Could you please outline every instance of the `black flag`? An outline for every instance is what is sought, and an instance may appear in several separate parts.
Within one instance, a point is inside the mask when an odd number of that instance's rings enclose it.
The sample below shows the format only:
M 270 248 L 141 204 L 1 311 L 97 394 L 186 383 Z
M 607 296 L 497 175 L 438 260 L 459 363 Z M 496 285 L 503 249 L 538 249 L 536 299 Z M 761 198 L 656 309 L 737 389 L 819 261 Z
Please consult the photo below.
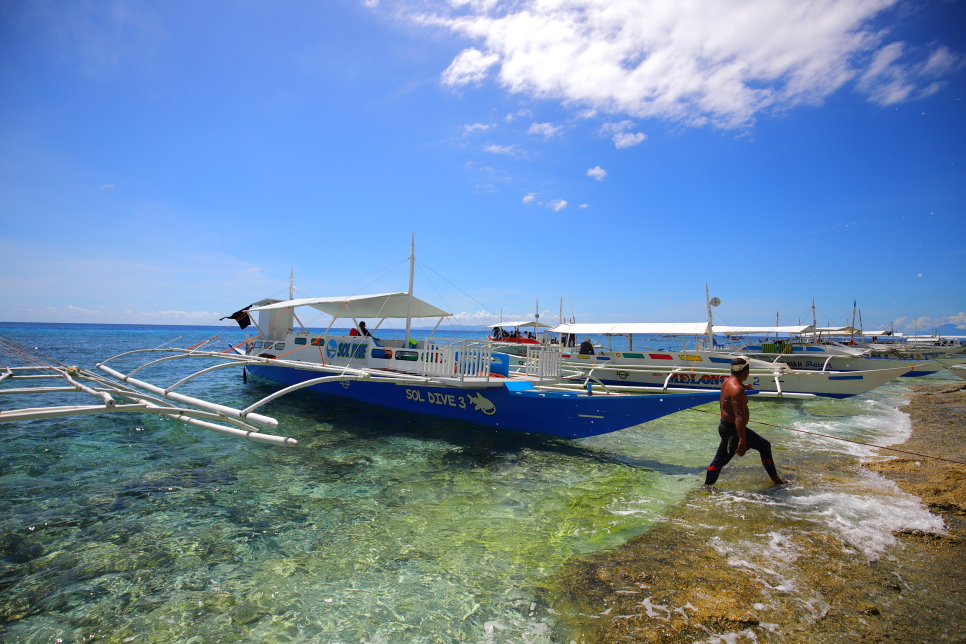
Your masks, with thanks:
M 231 319 L 236 320 L 240 328 L 243 329 L 251 325 L 251 319 L 248 312 L 252 305 L 248 306 L 226 317 L 220 318 L 220 320 Z

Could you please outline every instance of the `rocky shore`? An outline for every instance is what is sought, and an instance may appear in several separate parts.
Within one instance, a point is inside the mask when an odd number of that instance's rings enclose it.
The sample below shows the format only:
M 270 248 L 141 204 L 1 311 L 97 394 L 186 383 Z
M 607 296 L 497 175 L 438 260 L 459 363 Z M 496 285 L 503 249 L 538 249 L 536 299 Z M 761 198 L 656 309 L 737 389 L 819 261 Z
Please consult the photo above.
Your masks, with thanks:
M 944 518 L 946 530 L 940 534 L 913 531 L 894 534 L 897 541 L 886 554 L 871 561 L 832 532 L 776 511 L 767 504 L 744 505 L 722 526 L 720 490 L 695 490 L 667 520 L 620 548 L 574 560 L 546 586 L 546 600 L 567 626 L 577 644 L 606 644 L 620 642 L 910 642 L 933 641 L 966 642 L 966 466 L 912 455 L 867 465 L 895 482 L 905 492 L 923 498 L 923 505 Z M 912 417 L 913 435 L 900 449 L 966 462 L 966 382 L 918 388 L 911 403 L 901 409 Z M 756 559 L 726 546 L 770 534 Z M 844 470 L 859 469 L 853 459 L 824 463 L 824 481 Z M 791 463 L 785 471 L 802 480 L 809 475 Z M 702 518 L 715 511 L 715 526 Z

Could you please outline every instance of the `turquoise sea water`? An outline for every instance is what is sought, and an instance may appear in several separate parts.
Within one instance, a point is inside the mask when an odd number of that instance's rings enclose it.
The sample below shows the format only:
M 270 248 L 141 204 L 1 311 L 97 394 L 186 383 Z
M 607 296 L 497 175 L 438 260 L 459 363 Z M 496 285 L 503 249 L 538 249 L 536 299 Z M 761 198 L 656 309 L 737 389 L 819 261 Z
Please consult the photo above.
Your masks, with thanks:
M 295 642 L 391 644 L 406 642 L 569 642 L 555 628 L 553 609 L 541 603 L 540 587 L 571 556 L 616 547 L 663 518 L 687 491 L 699 485 L 717 442 L 714 417 L 687 411 L 627 430 L 576 442 L 492 431 L 302 394 L 280 399 L 261 411 L 280 420 L 277 433 L 298 438 L 297 449 L 250 443 L 155 417 L 116 414 L 0 424 L 0 640 L 7 642 Z M 875 449 L 767 428 L 781 470 L 809 483 L 762 495 L 763 471 L 751 458 L 737 462 L 722 475 L 722 504 L 762 503 L 835 532 L 872 560 L 892 545 L 891 529 L 942 530 L 942 522 L 879 476 L 867 472 L 826 480 L 809 474 L 823 458 L 877 459 Z M 897 409 L 911 385 L 948 376 L 903 380 L 856 399 L 752 403 L 754 419 L 888 446 L 905 440 L 909 421 Z M 181 335 L 175 346 L 188 346 L 214 335 L 213 330 L 164 327 L 0 326 L 0 334 L 68 363 L 92 368 L 95 361 L 127 350 L 157 346 Z M 226 369 L 188 385 L 183 392 L 233 406 L 244 406 L 272 390 L 255 382 L 243 383 L 240 369 Z M 53 394 L 38 398 L 0 398 L 0 409 L 86 402 L 79 394 Z M 156 384 L 170 384 L 192 369 L 170 364 L 142 374 Z M 244 336 L 232 330 L 223 339 L 237 343 Z

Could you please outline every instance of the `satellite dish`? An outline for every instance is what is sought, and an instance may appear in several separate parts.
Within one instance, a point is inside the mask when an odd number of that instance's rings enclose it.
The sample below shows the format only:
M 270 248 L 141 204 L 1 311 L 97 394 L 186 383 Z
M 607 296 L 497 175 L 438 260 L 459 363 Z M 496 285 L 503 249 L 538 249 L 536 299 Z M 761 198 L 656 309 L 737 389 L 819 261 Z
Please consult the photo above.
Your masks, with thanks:
M 718 297 L 715 297 L 710 300 L 710 305 L 716 307 L 720 305 L 721 301 Z

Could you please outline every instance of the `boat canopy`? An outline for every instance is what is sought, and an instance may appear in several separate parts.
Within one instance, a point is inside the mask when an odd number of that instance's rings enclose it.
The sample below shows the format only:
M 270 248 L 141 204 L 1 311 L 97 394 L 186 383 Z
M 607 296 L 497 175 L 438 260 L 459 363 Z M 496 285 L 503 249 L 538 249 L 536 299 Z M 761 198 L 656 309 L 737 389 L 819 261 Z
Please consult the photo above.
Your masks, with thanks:
M 574 324 L 562 324 L 552 328 L 549 332 L 560 333 L 608 335 L 645 334 L 691 335 L 699 335 L 707 333 L 707 323 L 576 323 Z
M 551 328 L 551 326 L 546 324 L 540 323 L 534 320 L 528 321 L 511 321 L 498 323 L 487 325 L 488 328 L 505 327 L 528 327 Z
M 640 334 L 675 335 L 701 335 L 707 333 L 707 323 L 598 323 L 564 324 L 552 328 L 550 332 L 582 334 L 615 335 Z M 713 329 L 714 333 L 728 335 L 768 334 L 773 333 L 800 334 L 812 332 L 814 328 L 810 325 L 760 327 L 714 325 Z
M 845 326 L 841 327 L 817 327 L 813 329 L 813 333 L 837 334 L 848 335 L 855 333 L 861 333 L 861 331 L 849 326 Z
M 340 317 L 355 318 L 406 318 L 408 294 L 404 292 L 380 294 L 296 299 L 283 301 L 264 306 L 254 307 L 250 311 L 276 310 L 303 306 L 310 306 L 334 318 Z M 411 317 L 416 318 L 447 317 L 451 314 L 415 297 L 411 297 Z
M 815 331 L 811 325 L 786 326 L 757 327 L 743 326 L 730 326 L 716 325 L 712 328 L 715 333 L 727 335 L 739 335 L 762 334 L 781 333 L 798 335 Z

